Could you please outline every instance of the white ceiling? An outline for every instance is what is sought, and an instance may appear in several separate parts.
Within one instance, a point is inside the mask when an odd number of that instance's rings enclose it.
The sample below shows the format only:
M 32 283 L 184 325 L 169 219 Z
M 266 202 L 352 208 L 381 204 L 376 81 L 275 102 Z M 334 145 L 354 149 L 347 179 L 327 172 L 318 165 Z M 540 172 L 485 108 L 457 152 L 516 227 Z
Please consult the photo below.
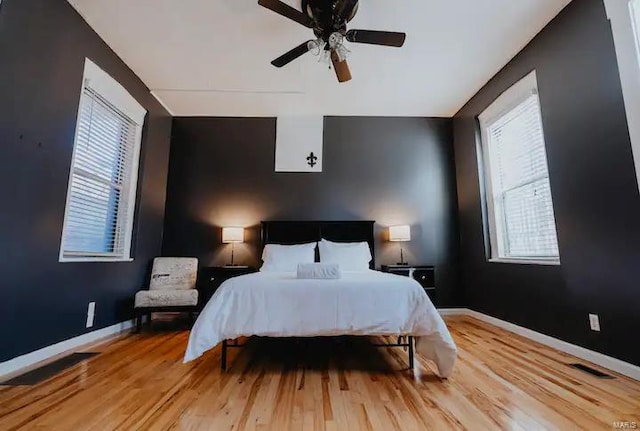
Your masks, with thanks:
M 134 71 L 175 116 L 270 116 L 300 114 L 406 116 L 451 116 L 544 27 L 570 0 L 363 0 L 350 28 L 403 31 L 408 34 L 406 45 L 399 49 L 356 44 L 348 45 L 352 52 L 349 62 L 354 79 L 344 85 L 337 82 L 333 71 L 310 54 L 282 69 L 271 67 L 270 61 L 313 36 L 310 30 L 259 6 L 255 0 L 69 0 L 93 28 Z M 291 5 L 300 8 L 300 0 L 284 0 Z

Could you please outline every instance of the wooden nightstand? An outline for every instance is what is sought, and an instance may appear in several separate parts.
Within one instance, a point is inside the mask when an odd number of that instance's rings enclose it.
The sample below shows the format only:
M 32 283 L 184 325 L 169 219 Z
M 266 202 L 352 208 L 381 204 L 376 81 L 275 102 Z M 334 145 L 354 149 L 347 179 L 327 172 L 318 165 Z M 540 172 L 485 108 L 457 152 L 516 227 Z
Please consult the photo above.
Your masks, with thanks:
M 199 304 L 198 308 L 201 310 L 206 304 L 224 281 L 234 277 L 253 273 L 257 271 L 256 268 L 247 266 L 217 266 L 213 267 L 202 267 L 199 272 L 197 286 L 199 293 Z
M 383 265 L 380 271 L 414 278 L 417 282 L 418 281 L 430 298 L 433 303 L 437 306 L 436 300 L 437 298 L 436 292 L 437 293 L 435 282 L 435 269 L 433 266 L 419 265 L 408 265 L 404 266 L 398 265 Z

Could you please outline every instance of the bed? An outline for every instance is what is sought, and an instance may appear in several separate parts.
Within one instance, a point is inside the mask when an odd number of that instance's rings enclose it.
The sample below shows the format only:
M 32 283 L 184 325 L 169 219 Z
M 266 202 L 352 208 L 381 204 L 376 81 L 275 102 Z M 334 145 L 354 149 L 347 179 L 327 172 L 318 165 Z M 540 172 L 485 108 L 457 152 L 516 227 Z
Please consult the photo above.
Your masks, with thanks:
M 448 377 L 452 372 L 457 352 L 456 347 L 443 320 L 418 282 L 412 279 L 373 270 L 375 262 L 372 258 L 370 270 L 344 271 L 340 280 L 301 280 L 292 272 L 261 272 L 233 278 L 222 284 L 200 314 L 191 332 L 184 360 L 188 363 L 222 342 L 222 369 L 226 369 L 227 348 L 240 346 L 231 340 L 250 336 L 273 337 L 317 337 L 351 335 L 356 336 L 399 336 L 397 343 L 377 345 L 381 347 L 404 347 L 408 349 L 409 367 L 413 368 L 414 344 L 416 351 L 436 364 L 440 376 Z M 296 244 L 324 239 L 341 242 L 366 241 L 374 254 L 374 222 L 351 221 L 347 222 L 262 222 L 262 244 Z

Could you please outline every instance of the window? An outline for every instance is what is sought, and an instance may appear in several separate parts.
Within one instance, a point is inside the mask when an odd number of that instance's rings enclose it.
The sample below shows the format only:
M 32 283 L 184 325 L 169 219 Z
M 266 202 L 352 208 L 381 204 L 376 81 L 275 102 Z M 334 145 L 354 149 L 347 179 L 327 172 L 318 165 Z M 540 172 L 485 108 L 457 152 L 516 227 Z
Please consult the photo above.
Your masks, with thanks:
M 146 112 L 129 93 L 108 75 L 87 59 L 85 65 L 69 180 L 60 255 L 60 261 L 79 261 L 130 260 L 130 253 L 142 126 Z
M 635 42 L 636 48 L 636 53 L 638 61 L 640 66 L 640 20 L 640 0 L 630 0 L 629 5 L 629 10 L 631 19 L 631 23 L 634 35 Z
M 482 136 L 482 153 L 484 162 L 488 216 L 492 260 L 535 261 L 542 263 L 557 263 L 559 258 L 556 230 L 547 163 L 545 145 L 535 71 L 498 98 L 480 117 Z
M 640 189 L 640 0 L 605 0 L 606 11 L 611 23 L 624 99 L 636 171 L 638 185 Z

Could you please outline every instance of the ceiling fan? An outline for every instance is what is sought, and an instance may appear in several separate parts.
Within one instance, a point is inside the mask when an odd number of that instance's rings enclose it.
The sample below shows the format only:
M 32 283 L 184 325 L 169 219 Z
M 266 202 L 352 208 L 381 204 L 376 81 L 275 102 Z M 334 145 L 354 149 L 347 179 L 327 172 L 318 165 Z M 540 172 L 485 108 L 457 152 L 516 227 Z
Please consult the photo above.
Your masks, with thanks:
M 394 47 L 402 47 L 406 38 L 406 33 L 352 29 L 347 31 L 347 23 L 353 19 L 358 10 L 359 0 L 302 0 L 302 8 L 304 13 L 278 0 L 259 0 L 258 4 L 298 23 L 313 30 L 317 39 L 306 41 L 278 58 L 272 61 L 273 66 L 280 68 L 309 52 L 319 55 L 332 62 L 339 82 L 346 82 L 352 78 L 346 59 L 350 51 L 344 46 L 344 41 Z

